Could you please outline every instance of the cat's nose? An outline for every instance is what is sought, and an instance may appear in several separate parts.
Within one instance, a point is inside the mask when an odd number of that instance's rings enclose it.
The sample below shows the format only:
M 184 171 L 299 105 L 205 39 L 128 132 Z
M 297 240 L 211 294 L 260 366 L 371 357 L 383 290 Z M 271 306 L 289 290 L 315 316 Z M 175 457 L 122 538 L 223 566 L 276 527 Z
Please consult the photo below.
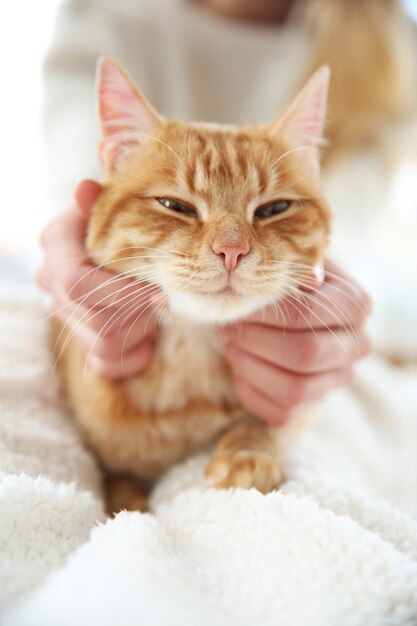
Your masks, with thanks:
M 229 244 L 220 241 L 216 241 L 212 244 L 212 248 L 215 253 L 222 258 L 226 271 L 230 273 L 234 271 L 242 257 L 248 254 L 250 250 L 249 241 L 243 240 L 240 243 Z

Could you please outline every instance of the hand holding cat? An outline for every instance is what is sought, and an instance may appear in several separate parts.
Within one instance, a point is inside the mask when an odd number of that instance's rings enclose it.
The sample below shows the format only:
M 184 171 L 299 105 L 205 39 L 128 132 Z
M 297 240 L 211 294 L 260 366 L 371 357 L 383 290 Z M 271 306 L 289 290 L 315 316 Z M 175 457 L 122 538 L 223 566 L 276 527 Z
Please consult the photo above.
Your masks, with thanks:
M 41 234 L 41 241 L 45 254 L 43 264 L 37 274 L 37 283 L 54 297 L 56 314 L 77 337 L 89 354 L 89 363 L 96 372 L 105 378 L 114 379 L 130 376 L 144 369 L 152 356 L 152 336 L 156 330 L 149 314 L 138 316 L 141 311 L 149 310 L 149 298 L 140 298 L 131 282 L 127 279 L 118 277 L 112 272 L 96 267 L 91 261 L 85 248 L 86 230 L 91 208 L 101 189 L 100 184 L 86 179 L 78 185 L 75 192 L 75 204 L 52 221 Z M 124 313 L 123 306 L 128 300 L 137 304 L 130 316 Z
M 298 302 L 289 299 L 254 314 L 245 322 L 227 326 L 221 332 L 227 358 L 232 368 L 237 393 L 242 403 L 255 415 L 272 424 L 280 424 L 288 420 L 296 409 L 319 399 L 336 386 L 345 384 L 351 380 L 353 366 L 356 361 L 369 353 L 370 343 L 364 327 L 371 308 L 369 298 L 360 287 L 333 264 L 328 261 L 325 268 L 325 280 L 320 288 L 307 288 L 304 297 Z

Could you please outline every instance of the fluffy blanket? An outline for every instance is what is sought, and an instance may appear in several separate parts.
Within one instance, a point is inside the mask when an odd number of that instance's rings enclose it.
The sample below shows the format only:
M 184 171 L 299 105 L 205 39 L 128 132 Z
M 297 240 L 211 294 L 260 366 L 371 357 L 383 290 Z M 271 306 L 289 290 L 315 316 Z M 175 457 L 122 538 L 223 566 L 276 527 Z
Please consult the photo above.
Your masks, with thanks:
M 106 519 L 103 510 L 98 469 L 91 454 L 84 447 L 60 400 L 48 349 L 46 316 L 37 294 L 1 286 L 0 353 L 0 620 L 3 626 L 176 626 L 247 626 L 376 626 L 417 625 L 417 373 L 396 370 L 374 356 L 361 365 L 352 387 L 332 393 L 320 409 L 318 417 L 287 454 L 287 483 L 277 492 L 264 496 L 253 490 L 216 491 L 205 487 L 202 476 L 205 458 L 200 455 L 173 469 L 159 484 L 152 501 L 152 514 L 120 513 L 113 519 Z

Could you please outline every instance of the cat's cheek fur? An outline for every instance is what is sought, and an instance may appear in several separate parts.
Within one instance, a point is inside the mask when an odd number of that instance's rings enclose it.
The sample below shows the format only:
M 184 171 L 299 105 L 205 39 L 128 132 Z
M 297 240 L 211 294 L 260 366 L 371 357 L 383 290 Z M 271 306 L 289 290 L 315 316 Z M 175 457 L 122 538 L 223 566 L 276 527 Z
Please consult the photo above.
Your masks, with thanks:
M 269 295 L 262 295 L 258 294 L 254 295 L 237 296 L 229 295 L 225 296 L 215 295 L 203 295 L 184 293 L 170 293 L 168 298 L 171 311 L 177 315 L 190 319 L 194 323 L 206 323 L 221 324 L 235 321 L 244 318 L 258 310 L 263 308 L 280 297 L 279 293 L 273 298 Z

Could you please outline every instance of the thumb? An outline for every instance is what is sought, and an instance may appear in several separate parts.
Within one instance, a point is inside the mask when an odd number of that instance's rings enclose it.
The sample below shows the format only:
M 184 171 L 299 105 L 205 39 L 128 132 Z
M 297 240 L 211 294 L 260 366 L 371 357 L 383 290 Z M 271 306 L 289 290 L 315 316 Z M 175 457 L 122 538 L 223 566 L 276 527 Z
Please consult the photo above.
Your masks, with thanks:
M 88 179 L 84 179 L 78 183 L 75 189 L 75 198 L 76 204 L 82 214 L 85 218 L 89 218 L 91 211 L 93 205 L 100 193 L 102 188 L 98 182 Z

